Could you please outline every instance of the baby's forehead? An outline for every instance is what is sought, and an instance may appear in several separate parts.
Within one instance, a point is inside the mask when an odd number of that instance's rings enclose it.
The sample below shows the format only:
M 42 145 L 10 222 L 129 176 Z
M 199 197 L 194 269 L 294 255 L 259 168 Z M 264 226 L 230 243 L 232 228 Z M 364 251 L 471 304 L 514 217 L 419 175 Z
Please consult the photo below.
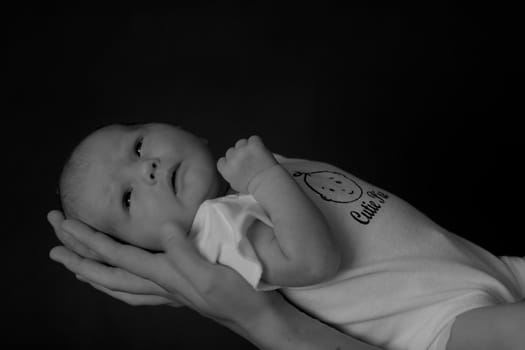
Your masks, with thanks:
M 93 132 L 84 139 L 79 146 L 79 152 L 86 154 L 91 154 L 106 150 L 109 150 L 117 148 L 125 137 L 137 129 L 129 126 L 114 124 L 99 129 Z
M 138 125 L 130 126 L 132 125 L 112 124 L 98 129 L 91 133 L 85 140 L 94 139 L 104 139 L 115 138 L 113 137 L 124 135 L 136 130 L 141 127 Z
M 128 131 L 118 126 L 112 126 L 100 129 L 92 133 L 81 142 L 74 153 L 72 157 L 76 164 L 82 165 L 83 178 L 92 186 L 94 181 L 93 177 L 98 181 L 104 180 L 100 176 L 106 174 L 113 166 L 118 164 L 119 156 L 122 152 Z

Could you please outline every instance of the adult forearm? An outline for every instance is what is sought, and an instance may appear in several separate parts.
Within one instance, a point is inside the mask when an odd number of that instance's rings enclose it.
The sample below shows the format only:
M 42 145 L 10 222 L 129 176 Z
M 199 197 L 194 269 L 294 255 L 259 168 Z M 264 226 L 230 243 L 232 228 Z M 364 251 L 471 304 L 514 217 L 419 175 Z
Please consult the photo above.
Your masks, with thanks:
M 504 349 L 513 350 L 523 349 L 523 344 L 525 344 L 525 302 L 516 302 L 518 303 L 502 304 L 478 308 L 465 312 L 457 317 L 452 329 L 450 338 L 447 345 L 447 350 L 484 349 Z
M 294 350 L 298 349 L 307 350 L 326 350 L 330 349 L 351 350 L 381 350 L 380 348 L 364 343 L 325 324 L 309 316 L 283 300 L 281 305 L 277 305 L 274 309 L 269 311 L 255 323 L 245 326 L 239 333 L 250 341 L 259 348 L 265 350 Z

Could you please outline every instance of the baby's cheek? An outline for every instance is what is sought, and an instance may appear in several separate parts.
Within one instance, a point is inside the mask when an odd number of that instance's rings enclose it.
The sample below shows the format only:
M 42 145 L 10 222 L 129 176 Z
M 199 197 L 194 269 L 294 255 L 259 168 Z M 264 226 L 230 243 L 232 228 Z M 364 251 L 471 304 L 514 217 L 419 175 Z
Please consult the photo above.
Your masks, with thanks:
M 149 227 L 144 227 L 140 232 L 136 232 L 135 236 L 136 240 L 136 245 L 149 250 L 158 251 L 162 251 L 162 243 L 160 227 L 161 227 L 158 223 Z
M 144 210 L 140 211 L 133 212 L 129 220 L 119 231 L 121 238 L 128 243 L 143 248 L 153 250 L 159 250 L 160 246 L 160 226 L 157 221 L 146 212 Z

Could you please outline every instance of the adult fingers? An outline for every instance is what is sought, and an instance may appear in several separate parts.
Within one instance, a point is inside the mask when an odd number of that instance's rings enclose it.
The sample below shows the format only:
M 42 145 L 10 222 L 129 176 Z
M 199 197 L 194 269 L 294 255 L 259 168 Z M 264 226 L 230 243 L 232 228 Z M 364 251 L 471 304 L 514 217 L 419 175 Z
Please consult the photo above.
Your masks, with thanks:
M 65 220 L 62 225 L 62 228 L 73 235 L 78 241 L 92 250 L 105 262 L 113 266 L 118 267 L 145 278 L 156 281 L 163 278 L 166 272 L 166 262 L 162 259 L 160 254 L 153 254 L 140 248 L 129 245 L 119 243 L 102 233 L 95 231 L 86 225 L 76 220 Z
M 195 293 L 193 288 L 170 263 L 164 254 L 153 254 L 142 249 L 133 246 L 121 244 L 115 241 L 106 235 L 95 231 L 78 221 L 72 220 L 65 220 L 62 225 L 64 229 L 72 234 L 78 241 L 94 251 L 105 262 L 111 265 L 148 280 L 165 289 L 168 293 L 176 296 L 183 295 L 195 297 Z M 104 283 L 108 284 L 115 279 L 106 275 L 107 279 Z
M 50 223 L 53 227 L 55 227 L 59 226 L 64 219 L 64 217 L 62 213 L 60 211 L 56 210 L 52 210 L 47 214 L 47 218 Z
M 74 251 L 78 254 L 85 257 L 97 260 L 101 259 L 94 252 L 77 240 L 70 234 L 63 230 L 61 226 L 64 220 L 64 218 L 61 212 L 56 210 L 52 210 L 54 211 L 49 212 L 47 216 L 49 222 L 52 226 L 58 239 L 67 247 Z
M 183 277 L 201 290 L 210 284 L 217 266 L 205 260 L 197 250 L 193 242 L 190 240 L 174 226 L 170 224 L 166 224 L 161 229 L 162 241 L 166 256 L 173 268 L 180 273 Z
M 95 261 L 89 259 L 85 259 L 64 247 L 55 247 L 50 252 L 50 258 L 63 264 L 67 269 L 86 280 L 103 286 L 114 291 L 138 294 L 152 294 L 160 296 L 170 295 L 166 290 L 151 281 L 130 273 L 122 269 L 101 264 Z
M 111 290 L 103 286 L 89 281 L 85 279 L 80 276 L 77 276 L 78 279 L 89 284 L 94 288 L 114 298 L 122 301 L 130 305 L 136 306 L 145 305 L 151 305 L 151 306 L 168 304 L 172 306 L 177 307 L 182 306 L 182 304 L 178 302 L 170 300 L 170 299 L 156 295 L 135 294 Z
M 48 222 L 50 223 L 54 230 L 57 237 L 65 246 L 72 248 L 73 247 L 70 247 L 70 242 L 73 238 L 62 230 L 61 225 L 64 220 L 64 216 L 63 215 L 60 211 L 56 210 L 51 210 L 47 215 Z

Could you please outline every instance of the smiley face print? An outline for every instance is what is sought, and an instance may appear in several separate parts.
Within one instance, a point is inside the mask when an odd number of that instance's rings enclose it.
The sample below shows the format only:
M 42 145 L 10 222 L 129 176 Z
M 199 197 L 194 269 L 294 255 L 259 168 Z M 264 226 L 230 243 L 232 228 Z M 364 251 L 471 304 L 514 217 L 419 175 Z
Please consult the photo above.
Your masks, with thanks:
M 295 177 L 303 177 L 303 180 L 307 187 L 319 195 L 323 200 L 339 203 L 351 203 L 361 198 L 363 191 L 361 187 L 356 182 L 345 175 L 344 174 L 332 171 L 325 171 L 303 172 L 297 171 L 292 175 Z

